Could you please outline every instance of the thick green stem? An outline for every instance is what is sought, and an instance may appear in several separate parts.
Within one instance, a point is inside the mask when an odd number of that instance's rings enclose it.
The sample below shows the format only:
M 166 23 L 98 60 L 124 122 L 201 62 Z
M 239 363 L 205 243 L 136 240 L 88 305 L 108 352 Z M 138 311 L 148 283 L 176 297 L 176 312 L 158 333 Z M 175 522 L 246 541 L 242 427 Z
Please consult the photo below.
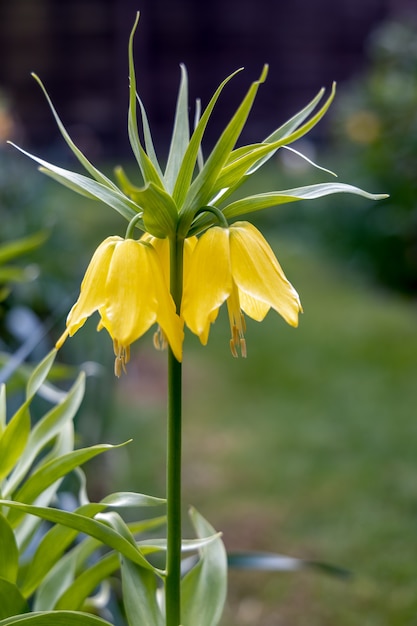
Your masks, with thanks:
M 165 592 L 166 604 L 166 626 L 179 626 L 181 622 L 180 584 L 181 580 L 181 542 L 182 538 L 181 525 L 182 504 L 181 491 L 181 452 L 182 430 L 182 365 L 175 357 L 170 347 L 168 353 L 168 414 L 167 437 L 167 554 Z M 181 304 L 182 292 L 183 262 L 183 240 L 178 240 L 173 238 L 170 242 L 170 258 L 171 292 L 179 312 Z

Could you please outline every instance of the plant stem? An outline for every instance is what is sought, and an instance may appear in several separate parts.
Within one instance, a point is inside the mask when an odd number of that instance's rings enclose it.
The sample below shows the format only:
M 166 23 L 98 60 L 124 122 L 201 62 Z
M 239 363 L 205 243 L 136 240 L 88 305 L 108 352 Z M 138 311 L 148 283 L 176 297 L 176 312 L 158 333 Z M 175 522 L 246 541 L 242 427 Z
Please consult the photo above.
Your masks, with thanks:
M 168 353 L 168 413 L 167 436 L 167 554 L 165 592 L 166 626 L 179 626 L 181 622 L 181 602 L 180 594 L 181 572 L 181 542 L 182 538 L 181 525 L 181 510 L 182 506 L 181 495 L 181 482 L 182 406 L 182 365 L 175 357 L 170 347 Z M 170 242 L 170 262 L 171 292 L 179 314 L 181 304 L 182 292 L 183 262 L 183 241 L 173 237 Z

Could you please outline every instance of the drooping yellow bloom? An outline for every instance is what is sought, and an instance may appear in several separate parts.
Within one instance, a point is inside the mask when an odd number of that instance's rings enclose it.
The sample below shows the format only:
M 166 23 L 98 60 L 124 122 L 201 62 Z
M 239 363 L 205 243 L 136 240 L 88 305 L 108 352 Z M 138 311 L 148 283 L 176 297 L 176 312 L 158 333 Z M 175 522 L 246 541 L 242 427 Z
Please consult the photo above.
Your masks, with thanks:
M 73 335 L 96 310 L 101 317 L 98 330 L 104 327 L 112 337 L 116 359 L 115 364 L 115 374 L 119 376 L 129 360 L 131 344 L 140 337 L 156 322 L 159 326 L 178 361 L 182 360 L 183 324 L 176 312 L 174 302 L 169 292 L 159 258 L 154 248 L 145 242 L 113 236 L 103 241 L 96 250 L 88 267 L 81 285 L 79 298 L 68 315 L 66 324 L 67 328 L 56 344 L 57 348 L 61 347 L 67 337 Z
M 246 357 L 244 313 L 257 321 L 262 321 L 271 307 L 277 311 L 287 323 L 293 326 L 298 326 L 298 315 L 302 310 L 298 294 L 286 278 L 281 267 L 269 245 L 259 231 L 249 222 L 238 222 L 228 228 L 213 226 L 199 238 L 192 255 L 188 270 L 184 278 L 184 289 L 182 305 L 182 317 L 191 331 L 198 335 L 203 346 L 207 343 L 210 327 L 217 317 L 220 306 L 225 302 L 227 303 L 231 332 L 230 346 L 233 355 L 238 357 L 238 349 Z

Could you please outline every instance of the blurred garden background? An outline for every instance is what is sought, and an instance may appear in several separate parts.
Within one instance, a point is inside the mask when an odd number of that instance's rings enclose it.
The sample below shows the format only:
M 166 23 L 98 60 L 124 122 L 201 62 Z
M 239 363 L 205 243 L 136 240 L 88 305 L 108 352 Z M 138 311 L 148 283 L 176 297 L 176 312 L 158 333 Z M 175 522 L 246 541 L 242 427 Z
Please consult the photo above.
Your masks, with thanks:
M 40 75 L 77 145 L 98 165 L 110 172 L 120 161 L 139 184 L 127 146 L 127 40 L 137 8 L 142 12 L 136 48 L 137 82 L 162 152 L 168 144 L 181 62 L 188 66 L 191 93 L 205 104 L 219 82 L 238 66 L 246 68 L 225 91 L 207 141 L 212 141 L 265 61 L 270 64 L 270 76 L 260 91 L 242 141 L 259 141 L 307 103 L 321 87 L 338 81 L 336 101 L 320 126 L 297 149 L 339 174 L 339 180 L 391 196 L 378 204 L 355 196 L 333 196 L 324 200 L 280 206 L 253 219 L 270 241 L 289 279 L 299 291 L 305 312 L 296 331 L 272 313 L 263 324 L 247 324 L 248 359 L 234 360 L 229 353 L 227 321 L 223 311 L 204 349 L 188 334 L 185 348 L 184 503 L 196 506 L 224 536 L 228 550 L 263 550 L 337 565 L 351 572 L 350 578 L 335 578 L 313 569 L 289 573 L 231 572 L 228 606 L 221 626 L 357 626 L 417 626 L 417 343 L 416 322 L 417 260 L 417 10 L 414 2 L 390 0 L 269 2 L 265 0 L 193 2 L 75 0 L 18 0 L 0 5 L 0 248 L 24 240 L 13 252 L 0 253 L 1 306 L 0 315 L 1 377 L 18 396 L 25 367 L 43 356 L 63 330 L 66 315 L 76 297 L 85 267 L 98 243 L 109 234 L 124 234 L 126 223 L 106 207 L 77 196 L 38 174 L 34 166 L 5 143 L 8 138 L 48 159 L 67 166 L 71 158 L 30 70 Z M 80 445 L 133 439 L 132 443 L 87 466 L 91 499 L 116 490 L 135 490 L 163 497 L 165 477 L 165 357 L 153 350 L 150 335 L 135 345 L 127 376 L 114 380 L 111 341 L 95 332 L 94 319 L 83 330 L 65 344 L 59 360 L 76 370 L 82 363 L 89 374 L 86 399 L 78 418 Z M 251 184 L 256 191 L 289 188 L 332 179 L 283 149 Z

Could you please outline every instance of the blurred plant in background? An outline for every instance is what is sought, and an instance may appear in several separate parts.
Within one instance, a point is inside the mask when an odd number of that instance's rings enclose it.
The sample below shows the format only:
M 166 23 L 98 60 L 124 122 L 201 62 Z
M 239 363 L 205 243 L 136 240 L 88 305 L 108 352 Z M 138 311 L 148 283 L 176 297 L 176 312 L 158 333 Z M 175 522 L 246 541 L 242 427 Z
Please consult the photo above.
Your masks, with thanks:
M 340 89 L 338 99 L 329 118 L 331 122 L 329 151 L 338 168 L 363 185 L 382 186 L 391 197 L 378 206 L 369 203 L 354 204 L 342 197 L 336 211 L 325 202 L 322 209 L 313 218 L 319 235 L 333 252 L 349 257 L 354 267 L 364 271 L 382 285 L 394 290 L 412 295 L 417 294 L 417 21 L 411 17 L 407 20 L 387 22 L 375 30 L 369 41 L 369 63 L 366 70 Z

